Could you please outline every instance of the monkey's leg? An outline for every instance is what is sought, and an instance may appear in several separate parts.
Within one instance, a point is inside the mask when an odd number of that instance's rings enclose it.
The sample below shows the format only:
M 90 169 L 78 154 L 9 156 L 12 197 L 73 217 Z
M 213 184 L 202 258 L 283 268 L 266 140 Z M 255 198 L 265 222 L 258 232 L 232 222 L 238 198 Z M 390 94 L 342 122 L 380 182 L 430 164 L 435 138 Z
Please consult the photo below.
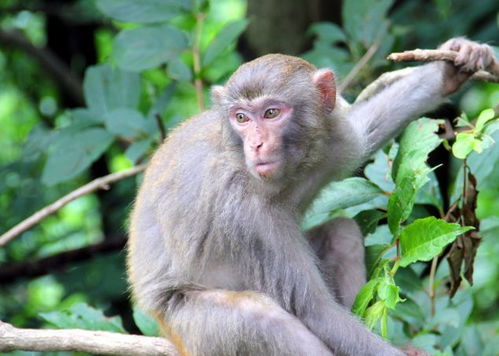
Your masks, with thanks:
M 364 258 L 364 253 L 363 236 L 358 226 L 354 220 L 346 218 L 337 218 L 318 227 L 314 228 L 307 232 L 310 243 L 319 258 L 321 263 L 320 267 L 326 282 L 331 291 L 339 303 L 350 309 L 360 288 L 366 283 L 366 272 Z
M 260 293 L 247 291 L 239 292 L 218 289 L 214 290 L 196 290 L 177 292 L 169 302 L 165 317 L 171 339 L 175 341 L 183 356 L 218 356 L 267 355 L 271 356 L 292 355 L 332 355 L 331 350 L 294 316 L 288 313 L 270 298 Z

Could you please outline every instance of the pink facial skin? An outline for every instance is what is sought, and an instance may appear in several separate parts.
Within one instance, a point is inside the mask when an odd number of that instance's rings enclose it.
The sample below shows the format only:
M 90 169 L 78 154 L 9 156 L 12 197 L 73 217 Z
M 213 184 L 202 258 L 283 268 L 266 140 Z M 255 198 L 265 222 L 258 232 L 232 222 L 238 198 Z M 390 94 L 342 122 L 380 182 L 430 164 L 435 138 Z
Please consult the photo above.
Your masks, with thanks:
M 284 102 L 268 98 L 262 97 L 234 107 L 230 113 L 230 122 L 235 131 L 239 134 L 243 141 L 246 164 L 248 169 L 255 177 L 266 180 L 276 179 L 279 178 L 283 170 L 283 158 L 282 139 L 284 131 L 292 115 L 293 108 L 288 104 Z

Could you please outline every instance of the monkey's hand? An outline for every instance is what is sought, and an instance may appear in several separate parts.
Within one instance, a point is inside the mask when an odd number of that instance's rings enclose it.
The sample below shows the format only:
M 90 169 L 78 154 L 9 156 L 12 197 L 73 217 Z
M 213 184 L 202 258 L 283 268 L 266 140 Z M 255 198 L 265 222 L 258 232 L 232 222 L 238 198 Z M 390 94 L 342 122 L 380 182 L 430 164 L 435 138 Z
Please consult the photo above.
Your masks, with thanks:
M 444 73 L 444 83 L 443 94 L 448 95 L 454 93 L 471 75 L 477 71 L 487 69 L 494 59 L 494 51 L 490 46 L 471 41 L 461 37 L 448 40 L 438 48 L 442 50 L 454 51 L 458 53 L 453 63 L 449 62 L 445 62 Z

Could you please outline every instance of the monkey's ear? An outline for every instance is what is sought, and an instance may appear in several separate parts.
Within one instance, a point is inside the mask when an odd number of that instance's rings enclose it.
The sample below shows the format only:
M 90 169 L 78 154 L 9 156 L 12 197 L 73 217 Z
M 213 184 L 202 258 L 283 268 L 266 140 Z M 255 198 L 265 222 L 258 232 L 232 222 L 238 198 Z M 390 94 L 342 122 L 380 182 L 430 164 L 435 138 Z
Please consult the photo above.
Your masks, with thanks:
M 335 77 L 333 72 L 329 69 L 319 69 L 314 73 L 313 77 L 313 81 L 318 90 L 327 109 L 331 110 L 334 108 L 336 99 L 336 92 Z
M 225 88 L 222 86 L 218 85 L 214 85 L 213 87 L 212 85 L 211 92 L 212 102 L 216 104 L 220 104 L 225 94 Z

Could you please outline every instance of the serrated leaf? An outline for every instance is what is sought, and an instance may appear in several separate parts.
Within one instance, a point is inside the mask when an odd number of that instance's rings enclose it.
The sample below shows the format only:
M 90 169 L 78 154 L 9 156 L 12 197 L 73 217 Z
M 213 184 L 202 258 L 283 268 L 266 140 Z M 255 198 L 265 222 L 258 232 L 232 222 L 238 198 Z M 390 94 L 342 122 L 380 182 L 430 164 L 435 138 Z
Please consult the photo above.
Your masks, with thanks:
M 374 297 L 378 286 L 383 280 L 381 277 L 372 279 L 363 286 L 357 295 L 352 308 L 353 313 L 360 317 L 364 316 L 366 310 L 369 304 Z
M 84 88 L 85 100 L 90 112 L 96 115 L 104 114 L 116 108 L 122 107 L 131 108 L 136 108 L 138 104 L 140 96 L 140 78 L 138 74 L 126 72 L 118 69 L 113 69 L 107 65 L 101 65 L 88 68 L 85 74 L 84 83 Z
M 135 322 L 137 326 L 144 335 L 149 336 L 159 336 L 159 328 L 158 324 L 155 319 L 141 311 L 141 310 L 135 307 L 133 309 L 133 317 Z
M 364 210 L 357 214 L 354 218 L 357 223 L 360 227 L 363 235 L 365 236 L 375 231 L 379 220 L 384 217 L 386 217 L 386 213 L 374 209 L 369 210 Z
M 306 229 L 319 225 L 327 220 L 331 212 L 337 210 L 342 209 L 360 204 L 365 203 L 379 196 L 383 195 L 383 192 L 374 184 L 363 178 L 357 177 L 353 177 L 338 182 L 334 182 L 325 187 L 307 210 L 302 226 Z
M 429 153 L 435 149 L 439 145 L 442 140 L 434 133 L 438 131 L 438 124 L 442 121 L 423 118 L 413 122 L 405 129 L 400 141 L 398 153 L 393 163 L 392 172 L 392 177 L 395 182 L 400 179 L 414 172 L 420 171 L 422 167 L 426 167 L 425 163 Z
M 400 265 L 404 267 L 417 261 L 428 261 L 442 252 L 443 248 L 453 241 L 458 236 L 472 229 L 472 227 L 463 227 L 458 224 L 448 223 L 443 220 L 432 217 L 426 217 L 428 218 L 418 219 L 403 229 L 400 235 L 400 242 L 401 254 Z
M 148 0 L 144 1 L 130 0 L 97 0 L 96 4 L 97 8 L 105 14 L 119 21 L 143 23 L 152 23 L 165 21 L 181 14 L 190 8 L 190 1 L 186 0 Z
M 186 49 L 188 44 L 187 37 L 183 32 L 173 27 L 166 25 L 156 25 L 121 31 L 116 38 L 114 46 L 114 53 L 118 66 L 126 70 L 135 71 L 140 71 L 152 68 L 164 63 L 174 58 Z
M 391 162 L 387 154 L 380 150 L 374 155 L 374 162 L 368 164 L 364 170 L 365 176 L 371 181 L 376 184 L 382 189 L 387 192 L 391 192 L 394 190 L 395 186 L 391 176 Z
M 207 66 L 213 62 L 227 47 L 235 41 L 246 28 L 248 24 L 248 20 L 242 19 L 228 24 L 221 30 L 215 38 L 209 45 L 204 52 L 202 56 L 202 65 Z
M 77 132 L 67 131 L 60 132 L 55 138 L 54 147 L 51 149 L 42 174 L 42 182 L 47 185 L 53 185 L 70 179 L 76 176 L 84 170 L 104 152 L 113 141 L 113 137 L 105 130 L 101 128 L 88 128 Z
M 115 135 L 131 139 L 146 136 L 147 130 L 147 122 L 140 112 L 132 109 L 120 108 L 110 112 L 105 115 L 105 119 L 106 129 L 111 133 Z
M 117 316 L 113 317 L 106 317 L 101 310 L 98 310 L 83 303 L 79 303 L 67 310 L 38 314 L 45 320 L 55 326 L 64 329 L 72 329 L 77 328 L 89 330 L 98 330 L 122 333 L 126 333 L 122 325 L 121 318 Z
M 442 140 L 434 133 L 438 130 L 438 120 L 432 120 L 424 118 L 411 123 L 404 132 L 401 139 L 398 152 L 394 160 L 392 170 L 392 177 L 396 184 L 396 187 L 390 197 L 388 205 L 388 223 L 391 231 L 394 236 L 398 235 L 400 228 L 400 224 L 406 220 L 412 211 L 416 198 L 418 190 L 424 186 L 429 181 L 428 174 L 431 170 L 427 166 L 426 161 L 429 153 L 439 145 Z
M 452 152 L 455 157 L 460 159 L 464 159 L 471 153 L 473 149 L 473 145 L 475 138 L 474 134 L 469 132 L 461 132 L 456 135 L 456 140 L 452 147 Z

